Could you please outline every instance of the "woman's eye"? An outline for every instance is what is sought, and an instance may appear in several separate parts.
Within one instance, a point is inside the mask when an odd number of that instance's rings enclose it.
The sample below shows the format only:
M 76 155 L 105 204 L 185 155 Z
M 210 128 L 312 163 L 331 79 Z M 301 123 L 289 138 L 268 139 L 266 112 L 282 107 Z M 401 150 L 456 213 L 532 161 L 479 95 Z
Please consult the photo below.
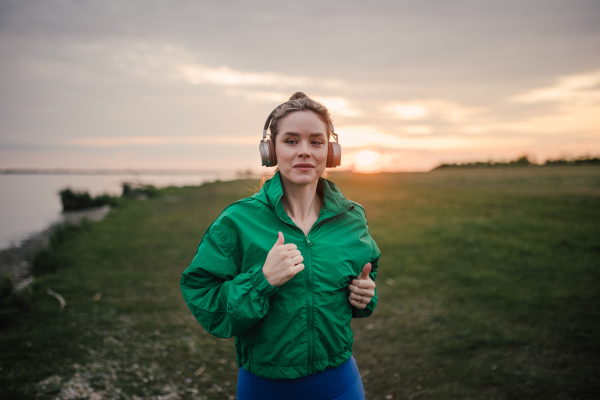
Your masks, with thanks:
M 291 144 L 295 144 L 295 140 L 289 139 L 285 141 L 287 142 L 285 143 Z

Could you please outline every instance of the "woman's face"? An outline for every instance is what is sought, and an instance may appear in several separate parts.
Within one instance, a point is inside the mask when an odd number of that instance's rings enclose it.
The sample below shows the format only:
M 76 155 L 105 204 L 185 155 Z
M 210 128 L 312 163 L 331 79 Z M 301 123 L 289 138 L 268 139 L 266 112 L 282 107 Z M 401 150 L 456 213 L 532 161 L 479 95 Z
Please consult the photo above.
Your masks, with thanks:
M 326 164 L 328 144 L 327 139 L 327 126 L 313 111 L 296 111 L 288 115 L 279 121 L 279 130 L 276 137 L 275 148 L 280 174 L 296 185 L 303 185 L 311 183 L 318 179 L 324 172 Z

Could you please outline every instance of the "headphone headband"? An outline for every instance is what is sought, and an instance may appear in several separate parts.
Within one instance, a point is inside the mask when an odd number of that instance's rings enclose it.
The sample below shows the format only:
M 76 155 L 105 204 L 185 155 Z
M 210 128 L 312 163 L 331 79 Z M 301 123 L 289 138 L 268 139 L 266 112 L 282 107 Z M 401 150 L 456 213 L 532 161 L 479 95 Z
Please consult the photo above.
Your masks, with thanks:
M 265 123 L 263 130 L 263 140 L 266 139 L 267 132 L 274 113 L 277 108 L 275 108 L 269 115 Z

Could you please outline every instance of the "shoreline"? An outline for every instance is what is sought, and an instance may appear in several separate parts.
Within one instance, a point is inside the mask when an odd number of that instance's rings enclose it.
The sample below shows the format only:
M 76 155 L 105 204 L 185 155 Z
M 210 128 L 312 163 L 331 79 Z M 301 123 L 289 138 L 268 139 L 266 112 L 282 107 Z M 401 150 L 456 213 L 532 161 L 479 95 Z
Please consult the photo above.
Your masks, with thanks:
M 30 264 L 35 251 L 41 248 L 48 246 L 50 238 L 56 227 L 64 223 L 78 225 L 82 220 L 86 219 L 92 222 L 96 222 L 105 218 L 112 210 L 108 205 L 87 210 L 62 212 L 59 221 L 52 224 L 41 231 L 33 233 L 18 243 L 9 247 L 0 249 L 0 278 L 10 274 L 13 279 L 16 291 L 23 289 L 34 281 L 34 277 L 31 272 Z

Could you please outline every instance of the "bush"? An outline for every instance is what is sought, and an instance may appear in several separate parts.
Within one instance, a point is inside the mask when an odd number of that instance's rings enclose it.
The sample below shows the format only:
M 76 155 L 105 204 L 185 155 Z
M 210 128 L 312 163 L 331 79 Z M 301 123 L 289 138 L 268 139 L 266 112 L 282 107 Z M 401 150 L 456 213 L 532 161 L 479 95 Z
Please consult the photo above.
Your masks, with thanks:
M 94 198 L 94 203 L 96 207 L 99 207 L 104 205 L 108 205 L 112 207 L 117 207 L 119 202 L 118 197 L 116 196 L 111 196 L 107 194 L 103 194 Z
M 88 208 L 92 208 L 94 206 L 92 197 L 87 192 L 79 193 L 74 192 L 69 188 L 63 190 L 59 192 L 63 208 L 64 211 L 75 210 L 79 210 Z
M 68 188 L 59 192 L 63 208 L 63 211 L 71 211 L 87 209 L 107 205 L 114 207 L 118 206 L 118 199 L 117 197 L 106 194 L 101 195 L 94 198 L 91 197 L 88 192 L 75 192 Z
M 123 189 L 122 197 L 127 198 L 131 198 L 142 199 L 156 197 L 159 195 L 159 190 L 155 186 L 151 185 L 147 185 L 125 182 L 121 184 Z

